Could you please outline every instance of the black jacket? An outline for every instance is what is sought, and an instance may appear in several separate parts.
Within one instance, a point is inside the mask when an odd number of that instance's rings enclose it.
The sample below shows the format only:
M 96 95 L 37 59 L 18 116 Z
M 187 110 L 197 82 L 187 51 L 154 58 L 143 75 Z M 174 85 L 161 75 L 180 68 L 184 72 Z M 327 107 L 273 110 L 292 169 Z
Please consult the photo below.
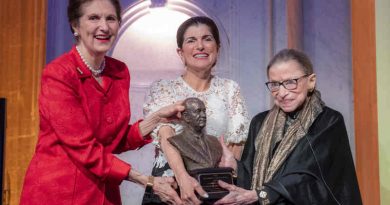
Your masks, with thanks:
M 282 204 L 312 205 L 316 204 L 327 205 L 339 204 L 346 205 L 361 205 L 362 203 L 353 161 L 343 117 L 340 113 L 325 106 L 323 111 L 313 123 L 305 137 L 302 138 L 283 164 L 276 173 L 271 181 L 265 184 L 266 190 L 269 190 L 272 204 L 284 205 Z M 238 185 L 249 190 L 251 186 L 253 163 L 255 155 L 255 139 L 268 112 L 267 111 L 257 115 L 252 119 L 247 141 L 242 156 L 241 160 L 238 164 Z

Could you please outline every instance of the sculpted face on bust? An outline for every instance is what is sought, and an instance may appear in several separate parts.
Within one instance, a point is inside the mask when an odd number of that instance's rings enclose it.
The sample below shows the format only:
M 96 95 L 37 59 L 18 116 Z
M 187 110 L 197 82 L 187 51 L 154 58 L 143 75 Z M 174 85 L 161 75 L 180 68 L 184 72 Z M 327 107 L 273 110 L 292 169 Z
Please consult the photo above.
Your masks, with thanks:
M 185 100 L 183 104 L 186 110 L 182 112 L 181 124 L 183 125 L 183 131 L 167 139 L 179 152 L 183 159 L 183 161 L 187 170 L 193 170 L 205 168 L 217 167 L 222 155 L 222 147 L 217 137 L 204 133 L 203 129 L 206 125 L 206 108 L 204 103 L 200 99 L 192 97 Z
M 205 106 L 203 102 L 197 98 L 187 98 L 184 102 L 185 110 L 182 114 L 182 118 L 185 123 L 196 131 L 199 132 L 206 126 L 206 110 Z

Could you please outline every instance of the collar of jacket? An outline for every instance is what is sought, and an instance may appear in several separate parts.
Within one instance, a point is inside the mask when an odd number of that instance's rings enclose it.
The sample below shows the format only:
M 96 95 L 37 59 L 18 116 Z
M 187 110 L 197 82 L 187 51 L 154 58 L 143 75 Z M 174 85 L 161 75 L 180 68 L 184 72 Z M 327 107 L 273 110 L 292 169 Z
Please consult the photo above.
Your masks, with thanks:
M 119 65 L 121 62 L 109 57 L 105 56 L 106 64 L 105 63 L 106 68 L 104 70 L 102 74 L 102 76 L 108 76 L 112 78 L 121 79 L 126 77 L 126 71 L 128 70 L 123 69 L 123 66 Z M 69 54 L 73 57 L 76 66 L 76 70 L 79 78 L 85 78 L 92 77 L 92 73 L 85 64 L 82 60 L 76 49 L 76 46 L 73 46 Z

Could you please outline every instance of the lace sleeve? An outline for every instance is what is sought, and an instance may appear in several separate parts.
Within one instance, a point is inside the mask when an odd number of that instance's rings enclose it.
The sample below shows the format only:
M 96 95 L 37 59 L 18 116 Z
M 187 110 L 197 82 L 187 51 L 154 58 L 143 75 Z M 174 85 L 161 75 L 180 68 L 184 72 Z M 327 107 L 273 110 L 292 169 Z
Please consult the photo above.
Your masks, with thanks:
M 226 141 L 232 143 L 241 143 L 246 141 L 248 131 L 249 127 L 249 120 L 248 113 L 245 102 L 241 94 L 239 86 L 235 81 L 231 81 L 231 85 L 228 86 L 231 87 L 227 90 L 228 94 L 228 100 L 229 106 L 228 104 L 229 110 L 228 129 L 225 138 Z
M 143 113 L 145 117 L 158 110 L 162 107 L 165 106 L 169 105 L 175 102 L 174 95 L 169 82 L 165 80 L 160 80 L 153 83 L 149 91 L 146 95 L 145 99 L 145 103 L 143 105 Z
M 166 80 L 159 80 L 152 84 L 152 85 L 149 91 L 146 95 L 145 100 L 145 102 L 143 106 L 143 113 L 145 117 L 158 110 L 162 107 L 175 103 L 176 100 L 174 96 L 175 96 L 174 91 L 171 86 L 170 81 Z M 167 125 L 172 127 L 175 131 L 177 133 L 181 130 L 181 126 L 177 124 L 171 123 L 163 123 L 159 125 L 152 131 L 151 135 L 153 139 L 153 143 L 156 147 L 160 147 L 159 139 L 158 135 L 158 131 L 162 126 Z

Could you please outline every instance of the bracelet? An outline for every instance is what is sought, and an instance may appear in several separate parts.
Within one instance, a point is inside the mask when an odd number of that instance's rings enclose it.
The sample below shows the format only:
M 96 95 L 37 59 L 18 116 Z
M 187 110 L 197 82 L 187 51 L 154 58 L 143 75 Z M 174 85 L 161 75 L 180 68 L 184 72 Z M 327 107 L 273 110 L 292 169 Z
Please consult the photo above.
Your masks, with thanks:
M 154 180 L 154 176 L 150 175 L 152 176 L 148 176 L 148 180 L 146 185 L 145 192 L 152 193 L 153 193 Z

